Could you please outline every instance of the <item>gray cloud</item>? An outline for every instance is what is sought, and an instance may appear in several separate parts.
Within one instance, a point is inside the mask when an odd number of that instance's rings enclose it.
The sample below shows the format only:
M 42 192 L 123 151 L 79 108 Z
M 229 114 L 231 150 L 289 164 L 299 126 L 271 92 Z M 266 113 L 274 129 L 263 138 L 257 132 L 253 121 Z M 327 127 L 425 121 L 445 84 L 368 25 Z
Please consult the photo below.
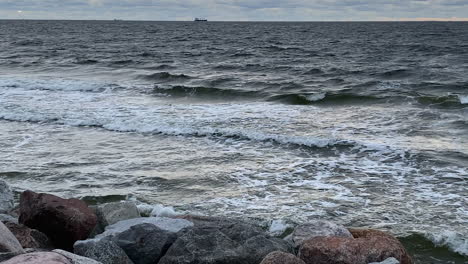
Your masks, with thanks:
M 370 20 L 434 18 L 468 17 L 468 0 L 256 0 L 119 0 L 0 0 L 0 17 L 7 18 L 54 19 L 108 19 L 119 18 L 133 20 L 188 20 L 196 16 L 203 16 L 213 20 L 280 20 L 303 21 L 330 20 Z

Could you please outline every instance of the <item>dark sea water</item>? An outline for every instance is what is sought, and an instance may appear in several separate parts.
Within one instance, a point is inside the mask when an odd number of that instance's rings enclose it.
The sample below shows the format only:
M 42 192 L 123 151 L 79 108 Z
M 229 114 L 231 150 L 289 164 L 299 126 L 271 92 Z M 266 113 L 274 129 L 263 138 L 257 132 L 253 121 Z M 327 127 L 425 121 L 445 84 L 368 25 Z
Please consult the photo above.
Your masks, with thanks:
M 468 94 L 468 23 L 243 23 L 47 21 L 0 21 L 0 176 L 19 190 L 28 189 L 71 197 L 88 197 L 120 195 L 146 203 L 172 206 L 182 211 L 300 222 L 309 219 L 329 219 L 348 226 L 377 228 L 387 230 L 400 237 L 419 263 L 468 263 Z

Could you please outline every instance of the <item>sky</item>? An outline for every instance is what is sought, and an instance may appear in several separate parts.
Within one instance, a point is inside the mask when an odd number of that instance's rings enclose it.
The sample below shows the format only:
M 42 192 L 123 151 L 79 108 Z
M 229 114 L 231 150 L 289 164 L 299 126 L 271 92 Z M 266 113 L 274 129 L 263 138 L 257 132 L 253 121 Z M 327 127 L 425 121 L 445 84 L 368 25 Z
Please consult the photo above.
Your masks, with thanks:
M 468 0 L 0 0 L 0 19 L 105 19 L 144 20 L 191 20 L 195 17 L 204 17 L 212 21 L 363 21 L 376 20 L 380 21 L 395 20 L 445 20 L 468 21 Z

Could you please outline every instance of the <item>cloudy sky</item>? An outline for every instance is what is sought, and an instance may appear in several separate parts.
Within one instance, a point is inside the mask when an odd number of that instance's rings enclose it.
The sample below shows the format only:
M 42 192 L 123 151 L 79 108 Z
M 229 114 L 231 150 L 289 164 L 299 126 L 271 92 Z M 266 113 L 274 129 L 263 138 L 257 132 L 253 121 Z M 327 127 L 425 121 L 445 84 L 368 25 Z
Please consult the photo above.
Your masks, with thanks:
M 111 19 L 115 18 L 129 20 L 190 20 L 194 17 L 205 17 L 211 20 L 232 21 L 280 21 L 287 20 L 291 21 L 370 20 L 468 20 L 468 0 L 0 0 L 0 19 Z

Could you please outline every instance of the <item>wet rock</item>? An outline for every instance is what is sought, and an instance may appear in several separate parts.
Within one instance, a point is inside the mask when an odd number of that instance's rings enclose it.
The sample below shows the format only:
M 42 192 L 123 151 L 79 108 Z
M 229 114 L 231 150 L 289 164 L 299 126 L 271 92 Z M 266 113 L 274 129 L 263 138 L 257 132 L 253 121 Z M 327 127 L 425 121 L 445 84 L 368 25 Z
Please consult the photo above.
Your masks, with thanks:
M 124 202 L 118 202 L 103 204 L 96 207 L 96 213 L 98 220 L 99 225 L 103 228 L 109 225 L 111 225 L 123 220 L 138 218 L 141 216 L 136 206 L 133 202 L 126 201 Z
M 305 224 L 298 225 L 294 230 L 291 237 L 293 242 L 296 247 L 298 247 L 306 240 L 310 239 L 314 237 L 322 236 L 326 237 L 330 236 L 351 238 L 353 237 L 351 233 L 345 227 L 329 221 L 319 220 L 315 221 L 312 221 Z
M 163 230 L 174 233 L 178 232 L 183 229 L 189 227 L 193 226 L 193 223 L 186 220 L 161 217 L 144 217 L 142 218 L 138 218 L 121 221 L 112 225 L 106 227 L 106 231 L 102 234 L 99 235 L 95 238 L 99 239 L 110 236 L 119 234 L 130 229 L 133 226 L 146 223 L 151 224 Z
M 104 264 L 133 264 L 133 263 L 122 249 L 116 244 L 112 241 L 110 237 L 100 239 L 91 239 L 83 241 L 77 241 L 74 246 L 74 253 L 100 262 Z
M 47 236 L 38 230 L 32 229 L 24 225 L 9 222 L 5 224 L 7 227 L 19 241 L 23 248 L 34 248 L 49 249 L 53 247 Z
M 63 250 L 53 250 L 52 252 L 58 253 L 59 254 L 65 257 L 73 264 L 102 264 L 102 263 L 92 259 L 77 255 Z
M 18 223 L 18 219 L 10 215 L 6 214 L 0 214 L 0 221 L 1 221 L 5 223 L 7 222 Z
M 275 251 L 270 253 L 264 258 L 260 264 L 305 264 L 304 261 L 292 254 L 279 251 Z
M 372 262 L 380 262 L 392 257 L 396 258 L 402 264 L 412 264 L 411 259 L 402 245 L 398 240 L 390 235 L 380 231 L 367 229 L 363 230 L 349 229 L 354 238 L 336 237 L 317 237 L 304 241 L 299 250 L 299 257 L 307 264 L 327 264 L 331 263 L 350 264 L 366 264 Z
M 163 230 L 151 224 L 146 223 L 133 226 L 129 229 L 115 236 L 113 240 L 116 244 L 122 248 L 132 261 L 136 264 L 150 264 L 157 263 L 176 239 L 176 234 L 174 233 Z
M 159 264 L 193 264 L 197 263 L 216 264 L 259 264 L 265 256 L 271 252 L 276 251 L 283 251 L 288 252 L 292 250 L 292 245 L 282 239 L 272 238 L 265 233 L 260 227 L 246 223 L 223 219 L 214 219 L 212 218 L 199 221 L 194 228 L 186 229 L 182 231 L 177 239 L 160 261 Z
M 400 264 L 400 262 L 396 259 L 392 257 L 393 258 L 389 258 L 382 262 L 374 262 L 368 264 Z
M 59 254 L 52 252 L 34 252 L 36 253 L 31 253 L 19 255 L 8 260 L 4 262 L 1 263 L 3 264 L 72 264 L 67 258 Z
M 19 222 L 31 228 L 39 230 L 49 237 L 55 247 L 67 250 L 71 250 L 75 241 L 86 239 L 94 228 L 97 222 L 97 218 L 93 211 L 83 201 L 76 199 L 65 199 L 49 194 L 38 194 L 31 191 L 26 191 L 21 194 L 20 201 L 20 213 Z
M 1 222 L 0 223 L 0 253 L 18 252 L 22 253 L 24 252 L 23 248 L 20 243 L 11 231 Z
M 6 213 L 13 209 L 14 205 L 14 197 L 13 192 L 11 188 L 5 181 L 0 179 L 0 213 Z

